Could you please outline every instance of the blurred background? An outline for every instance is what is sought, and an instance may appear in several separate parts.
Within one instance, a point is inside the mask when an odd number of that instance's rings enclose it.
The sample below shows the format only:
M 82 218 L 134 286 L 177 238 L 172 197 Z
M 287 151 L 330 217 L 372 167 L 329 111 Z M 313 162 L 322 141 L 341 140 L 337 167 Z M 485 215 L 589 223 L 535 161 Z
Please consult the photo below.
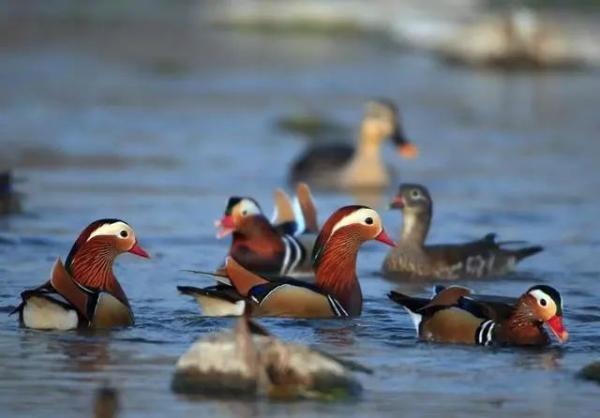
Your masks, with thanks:
M 273 188 L 285 186 L 290 162 L 312 141 L 321 140 L 310 129 L 316 123 L 334 127 L 341 140 L 353 143 L 366 99 L 386 96 L 399 105 L 406 134 L 420 149 L 419 159 L 400 161 L 390 143 L 383 146 L 386 161 L 395 167 L 401 181 L 422 182 L 430 188 L 436 206 L 431 242 L 454 242 L 477 238 L 495 230 L 504 239 L 523 239 L 546 246 L 546 251 L 523 264 L 519 274 L 506 279 L 469 283 L 483 292 L 518 295 L 533 283 L 548 282 L 564 292 L 571 343 L 565 348 L 540 352 L 500 351 L 474 362 L 471 348 L 416 346 L 410 320 L 383 296 L 398 284 L 385 281 L 378 273 L 386 249 L 370 243 L 360 255 L 359 271 L 366 300 L 365 315 L 355 322 L 264 321 L 275 334 L 326 349 L 370 366 L 377 372 L 366 380 L 364 401 L 358 405 L 303 404 L 295 408 L 257 403 L 252 408 L 218 401 L 202 405 L 203 412 L 226 416 L 265 414 L 280 416 L 392 414 L 402 406 L 407 416 L 498 415 L 559 416 L 596 409 L 597 388 L 574 384 L 573 373 L 598 350 L 600 310 L 597 305 L 600 183 L 600 2 L 592 0 L 440 0 L 380 0 L 100 1 L 63 0 L 55 1 L 0 1 L 0 172 L 10 170 L 13 185 L 0 187 L 7 211 L 21 212 L 0 219 L 0 403 L 10 416 L 81 416 L 98 384 L 109 380 L 125 393 L 121 407 L 125 416 L 197 416 L 199 406 L 170 394 L 168 386 L 175 359 L 202 333 L 222 328 L 227 321 L 199 318 L 195 303 L 176 294 L 176 284 L 209 285 L 210 279 L 186 276 L 182 268 L 212 269 L 223 259 L 228 243 L 214 240 L 213 220 L 219 217 L 230 194 L 256 197 L 269 212 Z M 78 233 L 92 220 L 117 216 L 131 223 L 155 258 L 148 263 L 123 257 L 116 269 L 136 313 L 137 326 L 103 335 L 36 333 L 20 329 L 14 317 L 3 315 L 15 306 L 21 289 L 43 283 L 56 256 L 65 256 Z M 339 206 L 367 198 L 340 193 L 315 193 L 322 221 Z M 398 213 L 383 210 L 397 184 L 367 200 L 382 211 L 388 232 L 396 236 L 401 221 Z M 410 291 L 425 292 L 429 285 L 417 285 Z M 472 401 L 465 411 L 464 397 Z

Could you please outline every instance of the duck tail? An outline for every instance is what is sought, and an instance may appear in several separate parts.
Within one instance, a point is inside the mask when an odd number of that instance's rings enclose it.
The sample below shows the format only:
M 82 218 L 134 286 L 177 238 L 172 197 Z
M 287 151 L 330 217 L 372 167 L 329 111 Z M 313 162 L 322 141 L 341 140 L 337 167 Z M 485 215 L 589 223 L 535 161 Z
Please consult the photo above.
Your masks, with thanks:
M 515 250 L 515 255 L 518 261 L 519 261 L 525 258 L 536 254 L 544 250 L 545 249 L 541 246 L 529 246 L 531 247 L 526 247 L 521 249 Z
M 416 298 L 408 296 L 396 291 L 391 291 L 388 295 L 389 298 L 395 302 L 403 306 L 409 315 L 418 334 L 419 332 L 420 325 L 422 321 L 422 315 L 417 311 L 428 304 L 430 300 L 423 298 Z

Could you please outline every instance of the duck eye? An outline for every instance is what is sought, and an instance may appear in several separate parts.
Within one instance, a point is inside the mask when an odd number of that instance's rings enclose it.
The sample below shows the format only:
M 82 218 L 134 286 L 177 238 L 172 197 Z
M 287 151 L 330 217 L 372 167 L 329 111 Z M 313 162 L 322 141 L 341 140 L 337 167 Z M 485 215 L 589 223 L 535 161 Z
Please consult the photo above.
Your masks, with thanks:
M 127 238 L 128 236 L 128 232 L 126 230 L 122 230 L 121 232 L 120 230 L 120 236 L 123 238 Z
M 371 217 L 367 217 L 365 220 L 365 223 L 368 225 L 372 225 L 373 223 L 373 219 Z
M 243 210 L 242 212 L 242 216 L 246 216 L 248 212 L 247 210 Z
M 415 189 L 411 191 L 411 197 L 414 198 L 419 198 L 420 196 L 420 192 L 417 190 Z
M 545 307 L 547 304 L 547 303 L 546 299 L 542 298 L 539 302 L 541 306 Z

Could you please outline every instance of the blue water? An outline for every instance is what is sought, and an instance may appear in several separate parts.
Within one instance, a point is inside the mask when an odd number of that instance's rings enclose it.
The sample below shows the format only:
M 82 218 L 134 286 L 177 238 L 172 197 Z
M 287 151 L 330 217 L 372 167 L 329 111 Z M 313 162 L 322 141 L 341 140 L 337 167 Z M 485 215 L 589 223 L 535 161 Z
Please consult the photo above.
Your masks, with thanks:
M 208 29 L 118 25 L 108 28 L 67 26 L 59 30 L 23 30 L 0 48 L 0 163 L 16 166 L 17 188 L 26 195 L 25 213 L 0 220 L 0 416 L 75 417 L 90 415 L 93 393 L 105 381 L 119 390 L 123 417 L 201 416 L 408 416 L 527 416 L 532 417 L 599 416 L 598 386 L 575 378 L 578 368 L 600 357 L 598 290 L 600 155 L 600 80 L 596 72 L 509 74 L 446 67 L 434 58 L 355 38 L 239 33 Z M 284 403 L 219 401 L 192 402 L 170 393 L 169 386 L 176 359 L 200 336 L 230 325 L 231 320 L 202 318 L 194 301 L 177 294 L 176 284 L 208 285 L 211 280 L 181 271 L 188 268 L 211 269 L 222 260 L 229 242 L 214 239 L 213 220 L 219 217 L 229 194 L 248 194 L 270 209 L 272 189 L 285 184 L 287 165 L 306 143 L 273 127 L 280 116 L 302 111 L 320 112 L 355 127 L 365 98 L 388 96 L 400 103 L 407 133 L 422 149 L 419 160 L 399 161 L 388 144 L 386 159 L 397 167 L 402 180 L 427 184 L 436 203 L 431 242 L 457 242 L 497 231 L 503 240 L 523 239 L 546 246 L 546 251 L 528 260 L 510 277 L 463 283 L 483 292 L 517 296 L 536 282 L 556 286 L 565 298 L 565 320 L 572 339 L 565 345 L 533 350 L 448 346 L 417 343 L 408 316 L 384 296 L 396 286 L 410 293 L 428 293 L 431 283 L 395 284 L 377 274 L 387 248 L 369 243 L 360 251 L 358 271 L 366 301 L 362 318 L 343 321 L 303 321 L 268 319 L 261 322 L 282 339 L 299 341 L 372 367 L 374 375 L 358 376 L 365 390 L 357 401 Z M 87 223 L 101 217 L 120 217 L 134 226 L 140 241 L 154 256 L 149 261 L 126 255 L 117 260 L 116 272 L 134 307 L 136 327 L 104 333 L 41 332 L 22 329 L 6 313 L 18 303 L 20 290 L 44 282 L 57 255 L 64 258 L 75 238 Z M 321 221 L 339 206 L 356 201 L 352 195 L 315 193 Z M 393 190 L 369 200 L 380 209 L 389 233 L 397 235 L 401 220 L 398 213 L 383 210 Z

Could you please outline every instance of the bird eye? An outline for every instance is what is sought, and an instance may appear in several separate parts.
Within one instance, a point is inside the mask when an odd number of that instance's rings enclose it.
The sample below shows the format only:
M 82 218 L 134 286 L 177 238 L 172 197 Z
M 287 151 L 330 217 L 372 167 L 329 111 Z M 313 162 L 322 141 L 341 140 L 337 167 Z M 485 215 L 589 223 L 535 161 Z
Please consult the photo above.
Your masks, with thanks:
M 365 223 L 368 225 L 372 225 L 373 223 L 373 219 L 371 217 L 367 217 L 365 220 Z
M 547 304 L 547 303 L 546 299 L 542 298 L 539 302 L 541 306 L 545 307 Z
M 128 236 L 128 232 L 126 230 L 122 230 L 121 232 L 120 230 L 120 236 L 123 238 L 127 238 Z
M 243 210 L 242 212 L 242 216 L 246 216 L 248 212 L 247 210 Z
M 418 190 L 414 189 L 411 192 L 411 197 L 414 198 L 419 198 L 420 196 L 420 192 Z

